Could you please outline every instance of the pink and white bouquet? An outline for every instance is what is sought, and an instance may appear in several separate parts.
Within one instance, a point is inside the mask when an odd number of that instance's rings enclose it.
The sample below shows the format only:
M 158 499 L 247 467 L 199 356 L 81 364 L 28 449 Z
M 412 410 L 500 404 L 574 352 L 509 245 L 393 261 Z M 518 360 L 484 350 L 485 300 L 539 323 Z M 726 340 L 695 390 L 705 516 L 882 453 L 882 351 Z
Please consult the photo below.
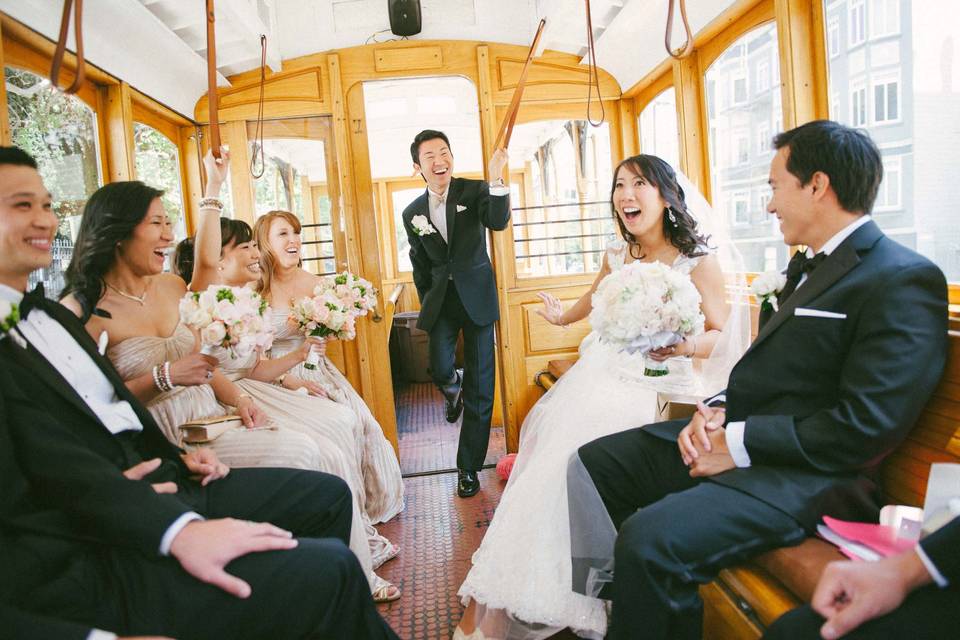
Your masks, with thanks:
M 227 349 L 232 357 L 245 356 L 255 349 L 266 350 L 272 345 L 273 333 L 264 317 L 268 308 L 266 301 L 256 292 L 244 287 L 231 287 L 223 285 L 212 285 L 202 292 L 188 292 L 181 301 L 179 308 L 181 320 L 188 326 L 199 332 L 202 345 L 201 352 L 209 355 L 218 347 Z
M 646 354 L 650 351 L 676 344 L 686 337 L 703 332 L 705 320 L 700 308 L 701 296 L 689 277 L 659 262 L 645 263 L 636 261 L 604 277 L 593 296 L 590 321 L 600 340 L 623 351 Z M 669 373 L 665 364 L 645 357 L 645 376 L 660 376 Z
M 332 291 L 345 307 L 357 316 L 364 316 L 376 307 L 377 301 L 377 290 L 369 281 L 347 271 L 322 278 L 315 291 L 315 295 L 320 291 Z
M 306 336 L 352 340 L 356 334 L 356 318 L 365 315 L 377 305 L 376 290 L 370 282 L 347 271 L 331 276 L 323 277 L 314 289 L 313 296 L 303 298 L 295 302 L 291 311 L 290 318 Z M 319 356 L 312 348 L 303 366 L 309 369 L 316 369 L 319 362 Z

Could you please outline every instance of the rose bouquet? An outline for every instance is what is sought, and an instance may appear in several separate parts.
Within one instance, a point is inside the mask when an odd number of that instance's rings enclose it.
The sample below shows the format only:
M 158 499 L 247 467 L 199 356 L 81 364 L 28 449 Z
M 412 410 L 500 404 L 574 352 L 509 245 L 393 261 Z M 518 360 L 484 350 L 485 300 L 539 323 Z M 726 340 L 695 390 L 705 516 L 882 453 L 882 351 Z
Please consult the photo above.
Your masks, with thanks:
M 630 353 L 640 352 L 646 355 L 649 351 L 676 344 L 684 338 L 702 332 L 705 320 L 700 308 L 700 294 L 689 277 L 659 262 L 643 263 L 636 261 L 610 274 L 601 282 L 592 298 L 591 325 L 603 342 Z M 669 373 L 666 364 L 645 357 L 645 376 L 661 376 Z
M 315 292 L 332 291 L 336 297 L 340 300 L 344 307 L 357 316 L 364 316 L 376 307 L 377 301 L 377 290 L 369 281 L 347 271 L 338 274 L 322 278 Z
M 370 282 L 347 271 L 330 276 L 323 277 L 314 289 L 313 296 L 301 299 L 293 305 L 290 318 L 305 335 L 316 337 L 330 337 L 343 340 L 349 340 L 355 337 L 357 317 L 364 316 L 377 305 L 377 291 Z M 319 362 L 319 356 L 312 348 L 303 366 L 309 369 L 316 369 Z
M 273 334 L 264 318 L 268 304 L 259 294 L 248 288 L 212 285 L 202 292 L 188 292 L 180 302 L 180 318 L 186 325 L 199 332 L 202 345 L 202 352 L 209 355 L 216 347 L 226 348 L 232 357 L 245 356 L 256 348 L 263 350 L 269 349 L 273 339 Z

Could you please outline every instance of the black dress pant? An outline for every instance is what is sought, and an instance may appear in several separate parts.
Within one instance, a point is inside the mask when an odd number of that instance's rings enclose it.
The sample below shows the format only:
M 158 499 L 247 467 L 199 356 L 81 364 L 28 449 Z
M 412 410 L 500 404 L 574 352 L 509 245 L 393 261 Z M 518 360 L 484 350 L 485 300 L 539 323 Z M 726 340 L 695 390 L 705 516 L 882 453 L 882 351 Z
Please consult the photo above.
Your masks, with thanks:
M 942 589 L 935 586 L 928 586 L 909 595 L 898 609 L 886 615 L 866 622 L 842 638 L 852 640 L 882 640 L 902 638 L 913 640 L 930 640 L 956 637 L 960 628 L 960 588 L 953 586 Z M 820 629 L 825 620 L 807 605 L 793 610 L 780 618 L 769 628 L 763 638 L 767 640 L 816 640 L 821 638 Z
M 173 557 L 147 556 L 133 549 L 87 547 L 73 559 L 61 577 L 23 596 L 21 608 L 127 635 L 163 635 L 181 640 L 221 638 L 242 639 L 336 639 L 351 638 L 390 639 L 397 638 L 375 610 L 366 579 L 354 554 L 345 546 L 350 532 L 352 503 L 348 487 L 341 479 L 324 473 L 283 469 L 235 469 L 228 476 L 203 488 L 194 482 L 180 487 L 181 497 L 207 519 L 227 517 L 270 523 L 293 532 L 299 543 L 295 549 L 247 554 L 228 564 L 226 570 L 251 584 L 252 596 L 242 600 L 187 574 Z
M 806 536 L 802 527 L 789 515 L 742 492 L 708 481 L 691 478 L 680 457 L 677 444 L 652 435 L 639 428 L 605 437 L 581 447 L 578 454 L 618 530 L 614 553 L 614 573 L 611 593 L 613 606 L 608 638 L 623 640 L 641 637 L 648 639 L 698 639 L 702 636 L 702 605 L 697 586 L 711 581 L 720 570 L 768 549 L 799 543 Z
M 464 342 L 464 368 L 462 386 L 464 408 L 457 453 L 457 469 L 476 471 L 481 469 L 487 451 L 492 413 L 495 379 L 494 323 L 481 326 L 473 323 L 463 306 L 453 281 L 448 281 L 440 315 L 429 333 L 429 346 L 431 374 L 435 383 L 447 397 L 455 396 L 457 389 L 457 374 L 455 368 L 456 347 L 458 336 L 462 330 Z

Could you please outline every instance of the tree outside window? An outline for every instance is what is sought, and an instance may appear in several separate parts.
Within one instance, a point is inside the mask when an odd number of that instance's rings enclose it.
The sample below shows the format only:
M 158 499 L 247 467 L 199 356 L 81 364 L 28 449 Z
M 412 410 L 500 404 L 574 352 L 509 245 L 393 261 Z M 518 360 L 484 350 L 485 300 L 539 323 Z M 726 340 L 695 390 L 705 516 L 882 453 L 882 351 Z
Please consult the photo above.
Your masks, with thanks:
M 149 185 L 165 191 L 161 198 L 165 211 L 172 221 L 177 239 L 181 239 L 186 236 L 185 220 L 183 214 L 183 203 L 178 149 L 175 144 L 154 128 L 141 123 L 134 123 L 134 139 L 136 172 L 138 179 Z

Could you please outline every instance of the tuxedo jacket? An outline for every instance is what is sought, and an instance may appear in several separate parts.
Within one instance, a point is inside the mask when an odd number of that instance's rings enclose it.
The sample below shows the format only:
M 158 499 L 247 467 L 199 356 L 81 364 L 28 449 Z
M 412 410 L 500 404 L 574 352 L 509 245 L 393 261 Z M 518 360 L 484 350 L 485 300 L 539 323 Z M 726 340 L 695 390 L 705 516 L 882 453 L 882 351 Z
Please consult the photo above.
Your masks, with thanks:
M 920 544 L 927 556 L 944 578 L 955 588 L 960 584 L 960 517 L 955 517 L 953 520 L 932 534 L 923 539 Z
M 421 303 L 418 327 L 429 332 L 440 313 L 447 285 L 451 277 L 465 309 L 473 323 L 480 326 L 487 325 L 499 319 L 499 311 L 496 284 L 486 245 L 486 229 L 498 231 L 506 227 L 510 218 L 509 196 L 490 196 L 488 182 L 459 178 L 452 178 L 446 201 L 447 243 L 438 232 L 420 236 L 411 222 L 416 215 L 423 215 L 430 221 L 429 194 L 427 190 L 404 210 L 402 218 L 409 241 L 414 281 Z
M 16 460 L 6 422 L 3 398 L 0 396 L 0 637 L 21 640 L 48 638 L 84 640 L 91 630 L 88 626 L 51 618 L 26 611 L 15 604 L 17 598 L 35 584 L 40 584 L 53 575 L 47 570 L 51 564 L 51 547 L 61 546 L 66 553 L 60 555 L 65 558 L 79 550 L 79 545 L 43 530 L 53 523 L 60 532 L 71 529 L 61 517 L 32 503 L 29 508 L 34 526 L 25 528 L 12 522 L 31 500 L 25 479 Z M 4 386 L 12 383 L 6 375 L 1 375 L 0 380 Z M 46 519 L 46 526 L 36 526 Z M 62 560 L 54 560 L 53 564 L 61 564 Z
M 0 520 L 15 543 L 6 560 L 25 569 L 34 558 L 45 559 L 40 568 L 54 572 L 79 548 L 95 545 L 137 549 L 148 556 L 157 556 L 163 534 L 176 519 L 195 508 L 182 500 L 191 494 L 187 470 L 180 457 L 180 451 L 168 442 L 145 407 L 132 395 L 110 362 L 98 353 L 96 345 L 74 314 L 57 303 L 49 303 L 44 310 L 68 331 L 111 381 L 118 396 L 130 403 L 144 427 L 142 433 L 113 435 L 48 361 L 28 343 L 24 347 L 8 335 L 0 341 L 0 424 L 7 432 L 21 474 L 4 477 L 3 497 L 0 501 Z M 162 459 L 161 467 L 144 482 L 130 482 L 121 473 L 135 463 L 158 457 Z M 156 494 L 150 482 L 174 481 L 182 488 L 179 494 Z
M 754 342 L 732 369 L 726 391 L 726 421 L 745 421 L 744 442 L 752 466 L 734 469 L 709 478 L 767 502 L 812 528 L 824 512 L 849 517 L 874 517 L 878 498 L 873 480 L 878 464 L 906 437 L 942 374 L 947 348 L 947 286 L 942 272 L 925 258 L 886 237 L 872 220 L 856 230 L 790 295 L 759 332 Z M 675 439 L 686 420 L 650 425 L 647 430 L 661 438 Z

